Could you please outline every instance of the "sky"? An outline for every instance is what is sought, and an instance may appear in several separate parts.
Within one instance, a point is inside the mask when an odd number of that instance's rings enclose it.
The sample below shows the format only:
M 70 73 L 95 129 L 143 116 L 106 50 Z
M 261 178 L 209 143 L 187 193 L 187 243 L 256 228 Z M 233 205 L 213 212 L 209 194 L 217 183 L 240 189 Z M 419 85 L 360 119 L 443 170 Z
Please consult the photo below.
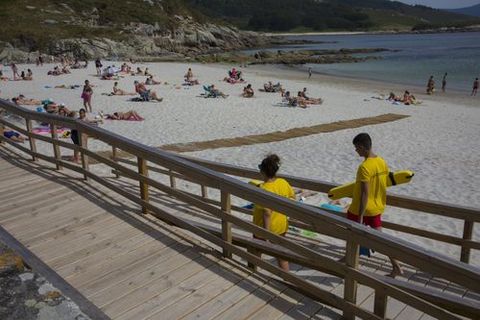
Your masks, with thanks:
M 402 2 L 409 4 L 420 4 L 428 6 L 435 8 L 462 8 L 472 6 L 480 3 L 480 0 L 396 0 Z

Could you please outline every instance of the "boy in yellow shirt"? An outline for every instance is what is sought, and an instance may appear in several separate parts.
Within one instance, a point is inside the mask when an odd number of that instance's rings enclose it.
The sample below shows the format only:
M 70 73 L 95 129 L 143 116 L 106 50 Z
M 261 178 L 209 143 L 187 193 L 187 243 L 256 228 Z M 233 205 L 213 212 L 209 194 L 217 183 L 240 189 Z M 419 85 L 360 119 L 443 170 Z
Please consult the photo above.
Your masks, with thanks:
M 387 180 L 389 171 L 388 166 L 384 159 L 376 155 L 372 149 L 372 142 L 370 136 L 366 133 L 359 133 L 353 140 L 356 152 L 365 159 L 360 165 L 357 171 L 356 180 L 351 204 L 348 210 L 347 219 L 365 224 L 381 232 L 381 216 L 384 211 L 386 203 L 386 196 Z M 396 259 L 390 258 L 393 268 L 389 276 L 394 277 L 402 274 L 401 267 Z

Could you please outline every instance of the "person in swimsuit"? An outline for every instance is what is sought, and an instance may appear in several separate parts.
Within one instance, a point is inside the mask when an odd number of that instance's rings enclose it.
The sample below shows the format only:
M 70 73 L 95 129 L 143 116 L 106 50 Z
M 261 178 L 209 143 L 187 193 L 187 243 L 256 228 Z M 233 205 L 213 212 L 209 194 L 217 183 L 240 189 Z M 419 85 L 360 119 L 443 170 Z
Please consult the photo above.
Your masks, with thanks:
M 476 96 L 479 86 L 479 78 L 476 78 L 474 81 L 471 96 Z
M 136 121 L 142 121 L 145 119 L 139 115 L 136 111 L 132 110 L 125 112 L 115 112 L 112 114 L 107 114 L 106 117 L 108 119 L 113 120 L 117 120 Z
M 148 101 L 152 99 L 160 102 L 164 99 L 159 97 L 155 91 L 149 90 L 146 88 L 144 83 L 140 83 L 139 81 L 135 80 L 134 83 L 135 87 L 135 91 L 139 94 L 144 101 Z
M 20 135 L 19 133 L 12 130 L 8 130 L 3 132 L 3 136 L 15 142 L 19 142 L 21 143 L 25 142 L 26 138 Z
M 111 93 L 113 95 L 136 95 L 136 93 L 129 93 L 119 88 L 118 87 L 118 82 L 115 82 Z
M 84 85 L 81 97 L 83 100 L 84 108 L 90 112 L 92 112 L 91 99 L 93 94 L 93 90 L 89 82 L 89 80 L 85 80 L 85 85 Z

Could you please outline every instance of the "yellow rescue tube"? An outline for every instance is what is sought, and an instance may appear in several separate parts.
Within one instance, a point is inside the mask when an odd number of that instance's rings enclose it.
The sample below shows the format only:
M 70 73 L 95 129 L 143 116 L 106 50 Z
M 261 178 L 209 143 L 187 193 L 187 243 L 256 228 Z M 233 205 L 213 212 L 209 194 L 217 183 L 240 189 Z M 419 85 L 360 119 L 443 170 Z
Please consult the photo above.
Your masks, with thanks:
M 402 170 L 404 171 L 389 172 L 389 175 L 387 179 L 387 187 L 402 184 L 409 183 L 414 176 L 414 172 L 409 170 Z M 355 182 L 353 182 L 346 184 L 333 188 L 328 192 L 328 197 L 333 200 L 341 199 L 345 197 L 352 197 L 354 188 Z
M 262 184 L 264 183 L 264 181 L 258 180 L 251 180 L 250 179 L 249 184 L 251 184 L 258 187 Z

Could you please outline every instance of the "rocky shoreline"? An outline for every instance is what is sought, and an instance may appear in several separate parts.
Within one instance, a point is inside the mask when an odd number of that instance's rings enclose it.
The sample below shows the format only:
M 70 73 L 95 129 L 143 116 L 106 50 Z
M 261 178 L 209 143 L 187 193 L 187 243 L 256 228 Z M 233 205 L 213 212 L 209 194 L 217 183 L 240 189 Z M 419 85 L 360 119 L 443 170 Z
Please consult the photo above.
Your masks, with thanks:
M 175 16 L 175 26 L 168 30 L 163 26 L 138 23 L 131 23 L 123 28 L 122 40 L 115 40 L 103 37 L 63 39 L 52 40 L 42 51 L 34 50 L 36 44 L 34 40 L 14 44 L 0 41 L 0 63 L 7 64 L 11 62 L 20 63 L 34 63 L 40 54 L 48 62 L 58 62 L 62 56 L 72 59 L 87 60 L 92 60 L 97 58 L 111 60 L 127 60 L 132 59 L 136 61 L 153 62 L 168 61 L 229 62 L 251 64 L 292 64 L 358 62 L 368 59 L 378 59 L 379 57 L 358 58 L 351 55 L 359 53 L 381 52 L 385 49 L 330 50 L 326 51 L 279 51 L 275 54 L 261 49 L 288 45 L 298 45 L 315 42 L 269 35 L 250 31 L 241 31 L 234 27 L 209 23 L 198 23 L 190 17 Z M 251 49 L 260 48 L 256 54 L 252 55 L 240 54 L 241 50 Z

